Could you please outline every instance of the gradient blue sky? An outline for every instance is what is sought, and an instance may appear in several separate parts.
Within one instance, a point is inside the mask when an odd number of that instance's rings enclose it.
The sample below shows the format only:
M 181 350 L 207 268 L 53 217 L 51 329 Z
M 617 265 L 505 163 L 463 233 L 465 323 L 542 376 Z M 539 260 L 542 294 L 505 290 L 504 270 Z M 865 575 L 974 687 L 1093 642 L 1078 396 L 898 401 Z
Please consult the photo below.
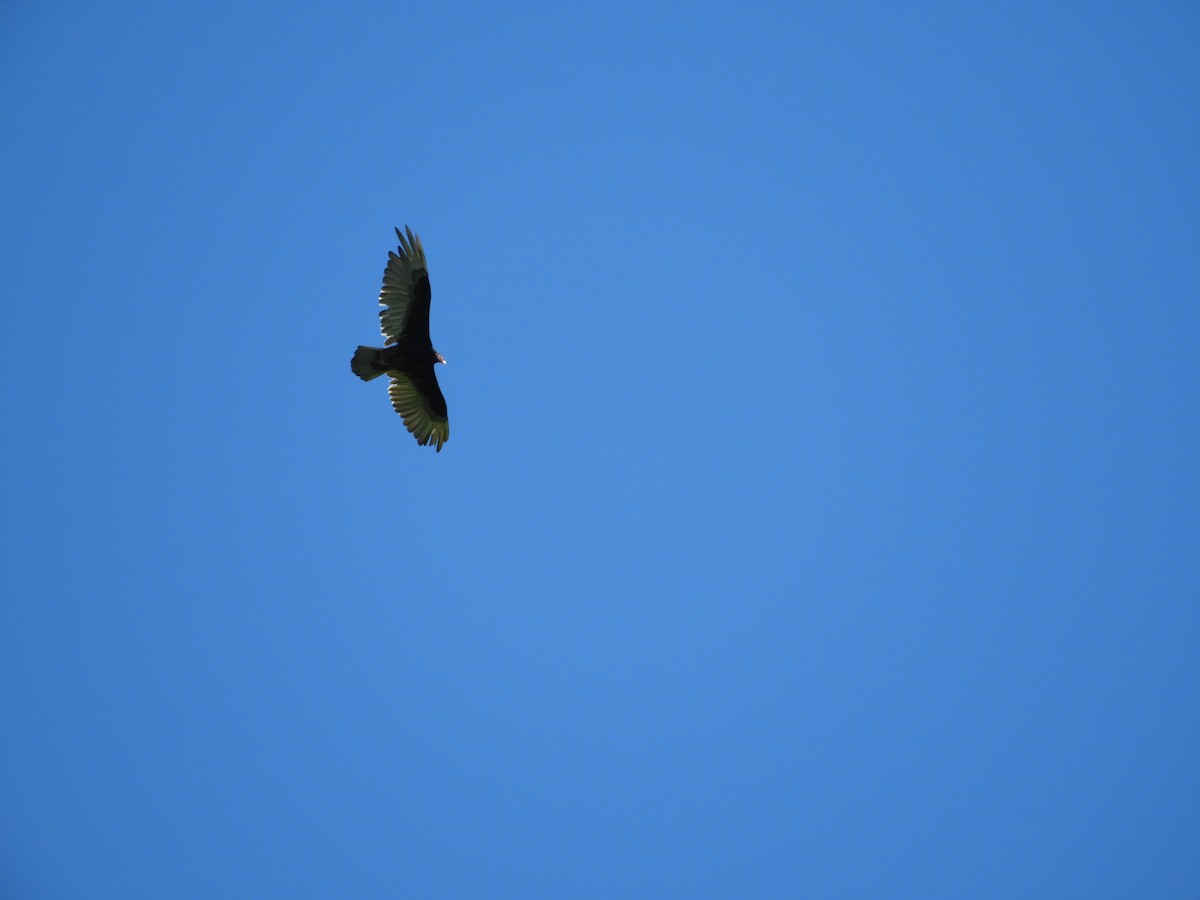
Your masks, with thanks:
M 1200 8 L 1194 3 L 526 4 L 16 3 L 0 10 L 0 145 L 4 540 L 0 614 L 0 895 L 7 898 L 424 897 L 1197 897 L 1200 878 Z M 453 436 L 441 455 L 415 445 L 389 407 L 383 384 L 361 384 L 347 368 L 355 344 L 377 341 L 376 296 L 395 224 L 417 229 L 428 252 Z

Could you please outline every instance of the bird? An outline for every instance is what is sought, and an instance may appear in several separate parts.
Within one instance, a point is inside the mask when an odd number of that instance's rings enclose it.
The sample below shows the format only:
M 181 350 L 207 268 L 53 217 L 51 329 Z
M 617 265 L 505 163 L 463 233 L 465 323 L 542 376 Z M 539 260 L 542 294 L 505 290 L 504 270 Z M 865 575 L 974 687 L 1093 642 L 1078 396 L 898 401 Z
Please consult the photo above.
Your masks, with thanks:
M 425 254 L 420 238 L 406 224 L 404 233 L 394 228 L 400 244 L 396 252 L 390 252 L 379 297 L 381 328 L 387 346 L 382 348 L 359 345 L 351 360 L 351 371 L 366 382 L 386 373 L 390 379 L 388 391 L 394 409 L 401 417 L 406 428 L 421 446 L 434 445 L 438 453 L 450 436 L 446 402 L 436 379 L 435 364 L 446 364 L 445 358 L 433 348 L 429 331 L 431 293 Z

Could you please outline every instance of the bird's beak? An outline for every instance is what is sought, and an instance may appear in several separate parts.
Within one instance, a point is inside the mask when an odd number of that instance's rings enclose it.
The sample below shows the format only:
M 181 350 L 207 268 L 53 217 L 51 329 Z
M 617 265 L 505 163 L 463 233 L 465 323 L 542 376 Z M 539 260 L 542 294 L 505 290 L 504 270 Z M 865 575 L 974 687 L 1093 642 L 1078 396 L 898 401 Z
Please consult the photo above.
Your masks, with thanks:
M 437 362 L 444 364 L 446 364 L 446 360 L 440 353 L 436 355 Z

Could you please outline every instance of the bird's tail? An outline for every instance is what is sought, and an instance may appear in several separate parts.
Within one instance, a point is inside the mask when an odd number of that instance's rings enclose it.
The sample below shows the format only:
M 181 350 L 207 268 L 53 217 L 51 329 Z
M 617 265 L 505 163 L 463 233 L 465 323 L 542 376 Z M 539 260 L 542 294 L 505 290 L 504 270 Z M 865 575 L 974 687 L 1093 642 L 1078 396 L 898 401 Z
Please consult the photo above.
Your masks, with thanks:
M 376 364 L 377 355 L 381 352 L 379 348 L 364 346 L 359 346 L 351 360 L 351 368 L 354 374 L 365 381 L 370 381 L 387 371 Z

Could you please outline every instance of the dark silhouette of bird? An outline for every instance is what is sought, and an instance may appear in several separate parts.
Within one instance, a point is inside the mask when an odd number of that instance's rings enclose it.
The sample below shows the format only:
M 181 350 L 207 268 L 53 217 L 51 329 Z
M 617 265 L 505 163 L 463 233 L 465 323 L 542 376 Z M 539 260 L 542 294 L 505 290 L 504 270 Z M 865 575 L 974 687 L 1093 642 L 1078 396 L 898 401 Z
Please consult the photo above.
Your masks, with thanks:
M 446 403 L 436 378 L 435 365 L 446 361 L 432 346 L 429 331 L 431 293 L 424 250 L 419 238 L 406 225 L 405 232 L 395 229 L 399 242 L 398 252 L 390 252 L 379 297 L 381 328 L 387 347 L 359 346 L 351 360 L 351 370 L 366 382 L 386 373 L 392 379 L 388 391 L 394 408 L 420 445 L 434 444 L 438 453 L 450 436 Z

